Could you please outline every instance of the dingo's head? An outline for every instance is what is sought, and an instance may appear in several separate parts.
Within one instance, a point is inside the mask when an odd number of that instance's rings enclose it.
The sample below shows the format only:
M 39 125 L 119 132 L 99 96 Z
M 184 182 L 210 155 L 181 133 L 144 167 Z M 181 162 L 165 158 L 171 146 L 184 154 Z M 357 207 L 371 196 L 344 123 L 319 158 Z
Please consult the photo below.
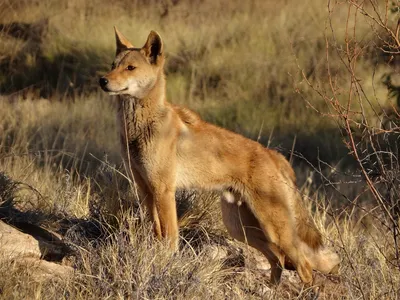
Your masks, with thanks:
M 143 48 L 134 48 L 132 44 L 115 28 L 116 42 L 117 47 L 115 60 L 112 65 L 112 70 L 107 74 L 99 79 L 99 83 L 102 89 L 112 95 L 129 95 L 138 98 L 144 98 L 154 86 L 162 71 L 164 63 L 163 46 L 161 38 L 155 31 L 151 31 Z

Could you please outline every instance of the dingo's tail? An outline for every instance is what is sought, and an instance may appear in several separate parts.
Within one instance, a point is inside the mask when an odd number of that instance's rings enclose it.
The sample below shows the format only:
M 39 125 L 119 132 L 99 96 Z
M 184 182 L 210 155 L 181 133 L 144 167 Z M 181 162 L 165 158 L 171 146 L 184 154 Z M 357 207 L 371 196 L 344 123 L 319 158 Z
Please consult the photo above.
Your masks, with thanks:
M 317 228 L 314 222 L 311 218 L 308 212 L 302 204 L 302 200 L 298 194 L 297 196 L 295 207 L 297 231 L 299 236 L 302 241 L 306 243 L 309 247 L 315 250 L 323 246 L 323 242 L 321 234 Z
M 298 193 L 296 201 L 295 208 L 298 235 L 303 242 L 307 245 L 304 250 L 311 264 L 313 269 L 318 270 L 323 273 L 338 274 L 340 265 L 340 257 L 334 252 L 329 249 L 324 247 L 321 233 L 319 231 L 309 213 L 303 205 L 300 195 Z
M 294 193 L 290 200 L 296 202 L 290 204 L 294 206 L 295 214 L 295 219 L 297 232 L 301 240 L 307 244 L 311 248 L 315 250 L 319 249 L 323 244 L 322 237 L 320 233 L 310 215 L 304 206 L 300 195 L 297 190 L 296 183 L 296 177 L 294 172 L 290 164 L 280 153 L 274 152 L 274 156 L 276 157 L 278 162 L 278 166 L 282 173 L 285 178 L 290 182 L 291 188 Z

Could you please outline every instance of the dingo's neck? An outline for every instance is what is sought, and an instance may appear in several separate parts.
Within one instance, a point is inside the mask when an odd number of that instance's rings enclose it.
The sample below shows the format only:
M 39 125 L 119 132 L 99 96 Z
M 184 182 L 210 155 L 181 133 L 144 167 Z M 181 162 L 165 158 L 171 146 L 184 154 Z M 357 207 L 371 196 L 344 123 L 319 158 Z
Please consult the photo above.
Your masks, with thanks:
M 148 130 L 150 125 L 158 122 L 165 114 L 166 107 L 165 90 L 166 82 L 164 74 L 161 71 L 154 86 L 145 97 L 141 99 L 126 95 L 122 95 L 118 96 L 118 110 L 117 117 L 120 127 L 121 134 L 129 140 L 136 139 L 143 134 L 143 131 Z

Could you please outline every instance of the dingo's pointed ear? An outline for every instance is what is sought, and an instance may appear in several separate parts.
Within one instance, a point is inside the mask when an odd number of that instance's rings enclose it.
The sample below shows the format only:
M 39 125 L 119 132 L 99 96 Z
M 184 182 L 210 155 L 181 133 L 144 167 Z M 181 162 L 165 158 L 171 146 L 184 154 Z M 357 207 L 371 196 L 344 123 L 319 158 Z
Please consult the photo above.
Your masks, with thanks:
M 149 35 L 145 45 L 142 48 L 142 52 L 145 56 L 149 58 L 150 62 L 154 64 L 158 62 L 158 58 L 163 54 L 163 45 L 162 40 L 160 36 L 157 32 L 153 31 L 151 31 Z
M 121 52 L 129 48 L 133 48 L 133 45 L 126 39 L 124 35 L 122 35 L 116 27 L 114 27 L 116 39 L 116 55 L 117 55 Z

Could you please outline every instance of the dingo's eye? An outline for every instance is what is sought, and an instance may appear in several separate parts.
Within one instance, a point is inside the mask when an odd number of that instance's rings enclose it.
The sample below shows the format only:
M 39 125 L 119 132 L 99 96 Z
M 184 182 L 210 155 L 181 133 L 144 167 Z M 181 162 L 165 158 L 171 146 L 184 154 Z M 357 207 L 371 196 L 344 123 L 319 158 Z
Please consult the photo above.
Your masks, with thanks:
M 114 62 L 113 64 L 112 62 L 111 69 L 115 69 L 116 66 Z
M 131 71 L 135 69 L 135 67 L 131 65 L 130 65 L 126 67 L 126 71 L 127 70 Z

